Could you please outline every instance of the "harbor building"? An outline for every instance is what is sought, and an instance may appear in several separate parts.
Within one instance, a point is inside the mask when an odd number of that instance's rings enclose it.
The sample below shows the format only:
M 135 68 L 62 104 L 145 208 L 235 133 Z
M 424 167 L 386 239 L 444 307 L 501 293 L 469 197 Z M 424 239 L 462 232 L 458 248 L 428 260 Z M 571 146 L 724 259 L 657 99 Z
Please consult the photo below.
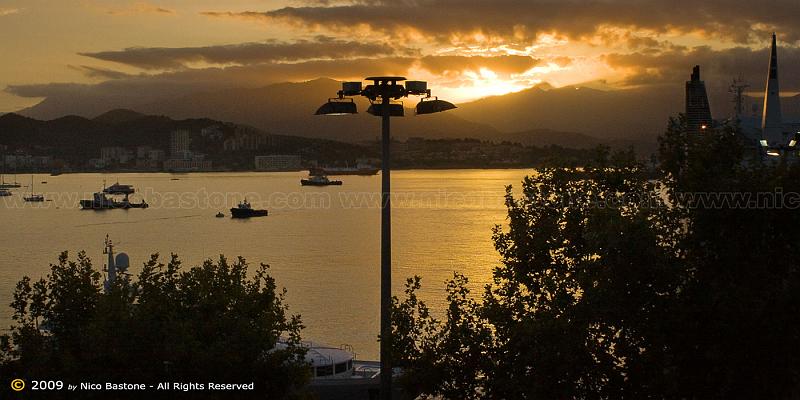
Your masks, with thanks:
M 700 65 L 695 65 L 692 72 L 690 80 L 686 82 L 686 89 L 685 112 L 687 124 L 687 129 L 689 133 L 700 133 L 712 126 L 712 118 L 705 83 L 700 78 Z
M 170 155 L 171 159 L 187 160 L 192 158 L 190 149 L 191 137 L 189 130 L 176 130 L 171 133 L 170 138 Z

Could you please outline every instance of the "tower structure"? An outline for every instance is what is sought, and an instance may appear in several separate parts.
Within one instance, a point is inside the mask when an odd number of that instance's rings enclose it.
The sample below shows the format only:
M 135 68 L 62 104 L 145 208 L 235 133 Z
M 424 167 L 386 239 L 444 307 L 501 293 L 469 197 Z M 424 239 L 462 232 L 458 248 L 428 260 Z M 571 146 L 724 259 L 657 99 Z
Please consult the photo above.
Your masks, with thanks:
M 704 82 L 700 78 L 700 66 L 695 64 L 690 80 L 686 82 L 686 108 L 685 112 L 687 124 L 687 129 L 689 133 L 700 133 L 711 127 L 712 121 L 710 107 Z
M 778 73 L 776 36 L 773 32 L 772 39 L 771 54 L 765 93 L 761 127 L 762 129 L 762 140 L 765 140 L 769 147 L 777 146 L 781 146 L 785 144 L 783 132 L 781 110 L 780 105 Z

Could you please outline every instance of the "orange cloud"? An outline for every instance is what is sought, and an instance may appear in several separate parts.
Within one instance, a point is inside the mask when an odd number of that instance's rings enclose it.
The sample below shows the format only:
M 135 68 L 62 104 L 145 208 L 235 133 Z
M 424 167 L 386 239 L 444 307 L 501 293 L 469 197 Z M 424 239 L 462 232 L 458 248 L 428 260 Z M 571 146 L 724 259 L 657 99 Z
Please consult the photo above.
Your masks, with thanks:
M 122 7 L 114 7 L 99 3 L 93 2 L 86 4 L 90 7 L 108 15 L 119 16 L 144 15 L 146 14 L 155 15 L 175 15 L 177 11 L 143 1 L 138 1 Z
M 737 0 L 706 2 L 691 0 L 658 1 L 654 0 L 591 0 L 587 1 L 567 0 L 562 1 L 536 0 L 522 2 L 518 0 L 473 1 L 449 0 L 351 0 L 333 3 L 311 1 L 300 7 L 286 7 L 270 11 L 224 12 L 207 12 L 207 16 L 243 18 L 251 20 L 277 21 L 312 29 L 325 28 L 337 31 L 368 28 L 374 32 L 389 35 L 410 30 L 440 43 L 450 43 L 454 40 L 481 42 L 489 40 L 521 41 L 535 39 L 539 34 L 555 33 L 574 39 L 589 38 L 610 27 L 664 34 L 674 33 L 693 34 L 740 43 L 760 42 L 762 37 L 773 29 L 781 32 L 785 40 L 794 41 L 800 40 L 800 28 L 795 21 L 800 9 L 796 0 L 776 0 L 763 7 L 752 7 L 750 0 Z

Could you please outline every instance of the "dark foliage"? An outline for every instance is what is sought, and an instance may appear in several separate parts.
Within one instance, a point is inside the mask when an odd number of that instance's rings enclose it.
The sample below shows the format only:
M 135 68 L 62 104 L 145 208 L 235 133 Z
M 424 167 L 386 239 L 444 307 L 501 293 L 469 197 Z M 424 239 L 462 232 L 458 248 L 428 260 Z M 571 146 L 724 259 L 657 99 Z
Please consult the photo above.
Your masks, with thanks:
M 611 156 L 602 148 L 594 165 L 581 169 L 542 169 L 526 179 L 516 197 L 507 189 L 508 228 L 495 228 L 494 240 L 502 261 L 480 299 L 473 299 L 466 289 L 466 279 L 458 274 L 447 286 L 449 309 L 441 320 L 434 319 L 416 296 L 420 280 L 409 280 L 405 300 L 394 300 L 394 352 L 406 372 L 402 383 L 419 393 L 453 399 L 486 398 L 520 399 L 525 398 L 794 398 L 800 395 L 800 267 L 800 197 L 800 165 L 764 162 L 745 146 L 733 127 L 726 126 L 700 137 L 686 137 L 683 119 L 674 119 L 661 140 L 660 175 L 655 181 L 629 152 Z M 742 202 L 763 195 L 774 203 Z
M 38 281 L 25 277 L 17 284 L 12 305 L 14 323 L 10 335 L 2 337 L 1 362 L 2 376 L 57 379 L 72 383 L 85 382 L 118 382 L 155 384 L 161 382 L 186 382 L 255 383 L 256 396 L 270 398 L 303 397 L 299 390 L 308 380 L 308 369 L 303 360 L 304 350 L 299 344 L 302 326 L 298 315 L 288 315 L 283 292 L 279 290 L 264 264 L 247 276 L 247 263 L 241 257 L 231 264 L 222 256 L 217 262 L 207 261 L 200 266 L 184 269 L 175 254 L 166 265 L 153 255 L 133 282 L 127 274 L 120 276 L 107 295 L 101 288 L 101 276 L 83 252 L 73 262 L 64 251 L 47 277 Z M 276 341 L 282 336 L 289 339 L 287 349 L 275 350 Z M 210 392 L 193 392 L 191 398 L 206 398 Z M 93 393 L 84 391 L 81 398 L 89 398 Z M 110 394 L 99 390 L 97 399 Z

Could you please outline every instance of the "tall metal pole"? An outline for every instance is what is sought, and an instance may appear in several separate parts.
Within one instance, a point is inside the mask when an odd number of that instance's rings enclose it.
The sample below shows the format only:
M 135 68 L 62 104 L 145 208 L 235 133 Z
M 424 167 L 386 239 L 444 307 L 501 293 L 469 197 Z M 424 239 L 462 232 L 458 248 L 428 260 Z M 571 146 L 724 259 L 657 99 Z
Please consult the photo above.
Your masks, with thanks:
M 380 399 L 385 400 L 391 400 L 392 373 L 391 354 L 391 226 L 390 199 L 390 99 L 385 90 L 382 99 L 382 184 L 381 221 L 381 296 L 380 359 L 381 363 L 380 372 Z

